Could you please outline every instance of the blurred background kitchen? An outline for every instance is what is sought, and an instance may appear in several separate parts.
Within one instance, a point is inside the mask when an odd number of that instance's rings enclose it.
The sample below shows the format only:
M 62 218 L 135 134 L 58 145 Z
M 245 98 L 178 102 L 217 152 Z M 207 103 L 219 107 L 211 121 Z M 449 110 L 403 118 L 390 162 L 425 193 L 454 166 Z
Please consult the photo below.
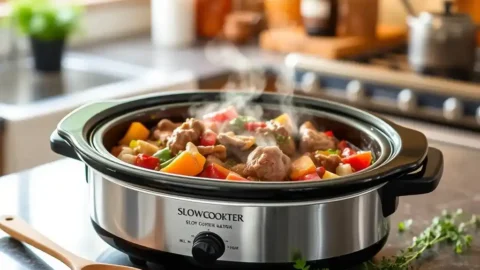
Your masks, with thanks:
M 0 169 L 0 175 L 9 174 L 50 162 L 60 158 L 50 150 L 49 137 L 62 117 L 82 104 L 101 99 L 120 98 L 169 90 L 246 88 L 309 95 L 343 102 L 412 123 L 421 130 L 430 125 L 443 128 L 436 134 L 430 127 L 428 135 L 463 144 L 478 145 L 479 141 L 455 138 L 455 132 L 449 135 L 447 128 L 461 129 L 476 136 L 480 130 L 480 66 L 477 62 L 480 43 L 480 0 L 186 0 L 65 0 L 61 1 L 27 0 L 10 1 L 0 0 Z

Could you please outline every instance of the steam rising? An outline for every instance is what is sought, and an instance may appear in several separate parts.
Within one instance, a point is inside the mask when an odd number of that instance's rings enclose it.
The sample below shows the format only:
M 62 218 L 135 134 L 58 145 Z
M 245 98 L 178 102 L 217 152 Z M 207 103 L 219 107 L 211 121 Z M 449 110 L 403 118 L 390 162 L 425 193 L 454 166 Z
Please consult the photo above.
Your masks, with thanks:
M 266 120 L 262 118 L 264 113 L 262 106 L 250 102 L 266 90 L 267 80 L 265 69 L 260 62 L 249 58 L 245 55 L 234 45 L 226 41 L 220 41 L 212 40 L 207 43 L 205 50 L 205 55 L 208 61 L 211 63 L 233 72 L 228 81 L 223 88 L 224 92 L 221 102 L 213 104 L 194 106 L 189 109 L 189 113 L 193 117 L 201 119 L 205 114 L 225 108 L 229 106 L 234 106 L 241 115 L 250 116 L 260 120 Z M 282 113 L 288 113 L 292 120 L 293 135 L 297 132 L 297 114 L 292 106 L 292 98 L 294 87 L 292 78 L 287 70 L 277 70 L 276 88 L 277 92 L 284 95 L 279 108 Z M 256 137 L 256 144 L 260 146 L 267 146 L 276 145 L 275 137 L 258 134 Z M 247 94 L 240 95 L 235 92 L 239 90 Z M 222 126 L 219 131 L 222 132 Z

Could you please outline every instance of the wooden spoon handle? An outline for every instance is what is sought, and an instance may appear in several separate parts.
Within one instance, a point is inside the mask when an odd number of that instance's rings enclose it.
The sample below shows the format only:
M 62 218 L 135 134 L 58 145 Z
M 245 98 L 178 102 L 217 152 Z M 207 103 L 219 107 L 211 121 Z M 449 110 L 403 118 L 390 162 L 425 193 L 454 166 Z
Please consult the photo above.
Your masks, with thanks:
M 21 218 L 14 216 L 2 216 L 0 219 L 0 228 L 12 237 L 20 241 L 30 245 L 56 258 L 72 269 L 78 269 L 87 264 L 88 264 L 88 261 L 82 258 L 77 256 L 61 247 L 34 229 Z

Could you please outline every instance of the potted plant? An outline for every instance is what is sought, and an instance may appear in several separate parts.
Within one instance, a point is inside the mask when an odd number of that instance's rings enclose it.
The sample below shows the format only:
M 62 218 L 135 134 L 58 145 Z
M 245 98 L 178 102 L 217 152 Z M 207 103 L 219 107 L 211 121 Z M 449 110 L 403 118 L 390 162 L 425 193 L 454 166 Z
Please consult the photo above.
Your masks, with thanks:
M 44 72 L 57 72 L 61 70 L 64 48 L 69 36 L 78 28 L 80 15 L 83 12 L 79 6 L 72 4 L 62 4 L 49 0 L 10 0 L 11 10 L 9 17 L 11 24 L 23 34 L 28 36 L 34 60 L 34 66 L 37 71 Z

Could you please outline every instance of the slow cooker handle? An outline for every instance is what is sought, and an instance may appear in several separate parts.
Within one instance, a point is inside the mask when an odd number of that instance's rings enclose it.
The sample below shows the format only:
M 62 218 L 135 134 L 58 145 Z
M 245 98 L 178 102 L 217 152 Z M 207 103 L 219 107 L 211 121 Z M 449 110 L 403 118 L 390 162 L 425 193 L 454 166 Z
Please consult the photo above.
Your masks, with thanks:
M 397 197 L 398 196 L 403 196 L 423 194 L 429 193 L 435 190 L 438 185 L 442 175 L 443 175 L 443 155 L 441 151 L 433 147 L 429 147 L 427 156 L 419 169 L 389 182 L 389 185 L 393 185 Z
M 93 125 L 91 122 L 99 121 L 108 116 L 108 110 L 113 108 L 123 100 L 106 100 L 108 101 L 103 101 L 88 103 L 76 109 L 63 118 L 57 126 L 57 129 L 51 134 L 50 141 L 51 149 L 56 153 L 68 157 L 79 160 L 84 151 L 91 151 L 88 146 L 88 143 L 83 140 L 84 130 L 89 130 Z M 112 113 L 118 113 L 114 109 Z M 97 119 L 94 121 L 91 119 Z
M 67 141 L 60 137 L 57 130 L 56 130 L 54 131 L 53 131 L 50 137 L 50 145 L 52 150 L 56 153 L 73 159 L 80 160 L 79 156 L 78 155 L 75 151 L 74 149 Z
M 395 212 L 398 204 L 398 197 L 403 196 L 423 194 L 429 193 L 435 190 L 438 185 L 443 174 L 443 155 L 441 151 L 433 147 L 429 147 L 427 156 L 424 160 L 421 167 L 417 170 L 413 172 L 392 180 L 382 189 L 380 194 L 382 202 L 383 214 L 386 218 Z

